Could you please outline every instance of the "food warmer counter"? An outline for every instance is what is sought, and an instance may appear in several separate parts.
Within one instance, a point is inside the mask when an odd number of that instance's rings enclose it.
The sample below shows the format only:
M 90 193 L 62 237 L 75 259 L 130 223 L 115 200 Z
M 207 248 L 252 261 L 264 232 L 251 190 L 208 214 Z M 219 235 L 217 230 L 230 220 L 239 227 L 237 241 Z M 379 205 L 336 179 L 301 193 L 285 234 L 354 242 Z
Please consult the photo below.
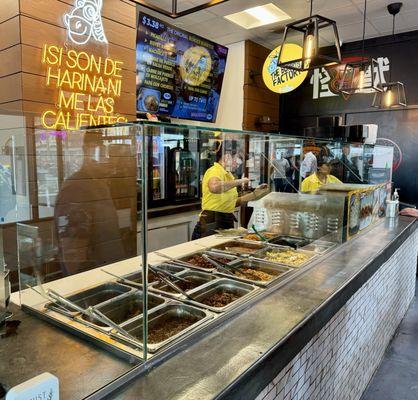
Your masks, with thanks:
M 316 261 L 334 248 L 335 244 L 331 242 L 306 240 L 306 248 L 295 248 L 274 244 L 278 235 L 265 233 L 270 238 L 266 242 L 251 240 L 251 234 L 232 238 L 212 237 L 202 239 L 198 242 L 189 242 L 188 252 L 170 255 L 164 250 L 157 252 L 158 261 L 150 261 L 151 266 L 148 276 L 148 351 L 152 357 L 177 344 L 198 336 L 215 324 L 220 324 L 266 294 L 285 284 L 313 265 Z M 86 339 L 128 360 L 142 359 L 143 306 L 142 273 L 138 271 L 126 271 L 116 274 L 109 265 L 106 274 L 109 278 L 99 283 L 81 286 L 77 290 L 65 291 L 54 283 L 26 290 L 26 296 L 33 296 L 36 300 L 23 302 L 23 309 L 32 314 Z

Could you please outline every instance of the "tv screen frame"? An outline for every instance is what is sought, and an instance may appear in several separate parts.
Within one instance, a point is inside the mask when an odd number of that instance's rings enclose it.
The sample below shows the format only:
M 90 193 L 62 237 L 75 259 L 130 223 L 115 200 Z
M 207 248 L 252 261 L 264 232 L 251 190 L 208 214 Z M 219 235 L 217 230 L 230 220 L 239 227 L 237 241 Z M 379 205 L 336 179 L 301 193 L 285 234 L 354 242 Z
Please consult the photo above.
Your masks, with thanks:
M 216 121 L 228 55 L 228 48 L 177 27 L 140 11 L 138 17 L 136 52 L 136 107 L 138 113 L 145 113 L 156 114 L 160 116 L 211 123 Z

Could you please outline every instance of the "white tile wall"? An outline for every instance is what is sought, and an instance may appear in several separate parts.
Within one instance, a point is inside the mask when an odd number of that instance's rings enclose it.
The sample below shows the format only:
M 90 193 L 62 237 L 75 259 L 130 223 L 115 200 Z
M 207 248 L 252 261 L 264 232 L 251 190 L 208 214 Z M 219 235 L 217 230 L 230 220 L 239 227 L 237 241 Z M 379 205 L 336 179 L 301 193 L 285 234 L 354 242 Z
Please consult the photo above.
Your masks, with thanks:
M 360 289 L 328 323 L 255 399 L 258 400 L 349 400 L 359 399 L 382 359 L 386 348 L 405 314 L 414 296 L 417 264 L 418 232 L 408 238 L 384 265 Z

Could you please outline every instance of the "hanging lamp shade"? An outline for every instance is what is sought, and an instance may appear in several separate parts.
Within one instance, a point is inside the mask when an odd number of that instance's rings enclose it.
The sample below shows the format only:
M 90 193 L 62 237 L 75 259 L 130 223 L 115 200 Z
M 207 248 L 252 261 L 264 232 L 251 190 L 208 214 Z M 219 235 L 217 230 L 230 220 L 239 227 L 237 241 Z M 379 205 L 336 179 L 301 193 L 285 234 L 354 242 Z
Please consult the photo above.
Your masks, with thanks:
M 392 70 L 393 62 L 391 65 L 389 83 L 382 83 L 380 86 L 383 91 L 376 93 L 373 100 L 372 107 L 384 109 L 398 108 L 403 107 L 407 107 L 407 102 L 406 98 L 405 87 L 403 83 L 398 81 L 392 81 Z M 388 11 L 391 16 L 392 14 L 393 20 L 392 31 L 393 43 L 395 43 L 395 22 L 396 16 L 400 11 L 402 7 L 403 3 L 399 2 L 395 2 L 397 3 L 392 3 L 387 6 Z
M 277 67 L 290 69 L 298 71 L 306 71 L 322 67 L 326 67 L 336 64 L 341 63 L 341 56 L 340 41 L 336 22 L 332 20 L 319 15 L 311 15 L 311 16 L 294 22 L 290 24 L 286 25 L 284 32 L 281 48 L 278 57 L 279 62 Z M 285 44 L 290 43 L 289 39 L 290 33 L 296 33 L 303 41 L 303 52 L 301 58 L 284 62 L 280 62 L 281 58 L 281 52 Z M 326 29 L 331 29 L 333 33 L 335 50 L 333 53 L 325 53 L 321 51 L 322 47 L 320 41 L 320 32 Z
M 379 85 L 382 90 L 380 92 L 376 92 L 373 100 L 372 107 L 379 108 L 395 108 L 406 107 L 407 105 L 404 83 L 400 82 L 390 82 Z
M 338 89 L 342 94 L 349 95 L 360 93 L 380 92 L 383 90 L 379 85 L 381 76 L 380 65 L 374 58 L 365 57 L 365 46 L 366 26 L 367 4 L 367 0 L 364 0 L 363 23 L 362 48 L 362 54 L 360 60 L 352 61 L 345 64 L 344 72 Z
M 358 61 L 348 62 L 345 65 L 343 74 L 339 86 L 339 91 L 344 94 L 349 95 L 360 93 L 380 92 L 383 90 L 379 84 L 380 80 L 376 78 L 381 76 L 380 66 L 376 59 L 370 58 L 366 58 Z

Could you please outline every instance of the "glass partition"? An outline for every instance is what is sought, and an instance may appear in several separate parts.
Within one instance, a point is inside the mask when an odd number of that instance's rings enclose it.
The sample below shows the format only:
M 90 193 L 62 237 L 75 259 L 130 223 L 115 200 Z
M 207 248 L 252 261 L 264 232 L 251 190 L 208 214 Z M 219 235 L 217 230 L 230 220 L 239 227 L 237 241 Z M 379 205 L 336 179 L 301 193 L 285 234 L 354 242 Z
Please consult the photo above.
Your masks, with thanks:
M 132 377 L 141 371 L 146 361 L 162 358 L 204 336 L 214 322 L 220 324 L 243 310 L 267 289 L 281 287 L 291 278 L 303 273 L 338 245 L 362 232 L 382 218 L 391 176 L 391 148 L 293 137 L 282 135 L 181 125 L 145 122 L 64 132 L 40 129 L 34 116 L 18 116 L 3 112 L 0 118 L 5 129 L 1 137 L 0 172 L 0 224 L 5 262 L 11 271 L 12 303 L 21 306 L 24 312 L 61 328 L 44 332 L 49 339 L 36 341 L 45 351 L 36 352 L 36 363 L 51 363 L 65 388 L 71 391 L 62 361 L 84 371 L 89 361 L 88 376 L 77 388 L 77 397 L 85 397 L 107 385 L 117 386 L 121 376 Z M 304 180 L 318 173 L 323 161 L 329 166 L 328 174 L 346 184 L 340 186 L 326 180 L 308 193 L 301 193 Z M 65 348 L 66 359 L 51 360 L 46 354 L 51 336 Z M 151 218 L 153 209 L 159 210 L 159 216 Z M 73 334 L 64 337 L 63 329 Z M 23 323 L 22 338 L 27 332 Z
M 69 131 L 54 131 L 41 128 L 37 115 L 1 111 L 0 116 L 0 235 L 0 288 L 9 287 L 4 281 L 5 271 L 11 270 L 7 277 L 12 289 L 8 310 L 14 314 L 6 323 L 5 331 L 17 320 L 21 321 L 15 340 L 7 337 L 0 341 L 2 360 L 9 367 L 3 371 L 1 382 L 7 389 L 48 370 L 59 378 L 61 391 L 69 398 L 84 398 L 110 384 L 143 363 L 147 355 L 143 334 L 131 333 L 144 328 L 142 314 L 165 303 L 164 299 L 147 295 L 147 288 L 142 279 L 142 258 L 138 256 L 138 247 L 143 246 L 142 209 L 138 211 L 137 186 L 141 194 L 144 181 L 137 179 L 138 172 L 137 149 L 144 142 L 138 139 L 139 126 L 125 125 Z M 13 364 L 13 357 L 31 344 L 35 345 L 23 371 Z M 4 290 L 0 290 L 0 325 L 3 325 L 4 307 L 8 302 Z M 75 385 L 70 370 L 78 371 L 84 375 Z M 28 318 L 47 320 L 50 325 L 42 325 Z M 133 276 L 130 282 L 119 278 L 128 275 Z

